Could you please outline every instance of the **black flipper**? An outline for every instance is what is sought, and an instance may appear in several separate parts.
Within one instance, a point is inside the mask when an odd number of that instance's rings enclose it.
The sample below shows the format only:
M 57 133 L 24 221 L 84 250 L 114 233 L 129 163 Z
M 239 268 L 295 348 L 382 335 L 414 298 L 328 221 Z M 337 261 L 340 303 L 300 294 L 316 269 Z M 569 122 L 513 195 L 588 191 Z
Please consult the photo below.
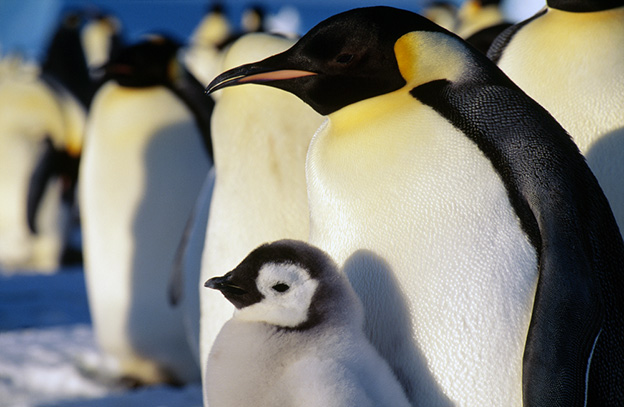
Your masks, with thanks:
M 510 200 L 539 256 L 539 276 L 536 296 L 526 344 L 523 365 L 523 390 L 524 406 L 584 406 L 587 397 L 591 407 L 624 400 L 624 323 L 621 317 L 623 307 L 624 277 L 623 269 L 624 245 L 607 200 L 576 146 L 565 131 L 547 112 L 512 83 L 501 71 L 493 70 L 479 70 L 477 75 L 455 83 L 444 80 L 431 82 L 413 89 L 412 95 L 437 111 L 476 143 L 493 164 L 506 186 Z M 491 111 L 503 120 L 492 120 Z M 603 382 L 609 383 L 595 389 Z
M 491 26 L 483 29 L 476 32 L 465 39 L 466 43 L 467 42 L 484 54 L 487 54 L 488 50 L 493 42 L 501 33 L 513 25 L 506 22 Z
M 187 279 L 198 281 L 201 271 L 201 259 L 187 259 L 187 252 L 191 243 L 200 244 L 203 248 L 209 214 L 209 209 L 215 181 L 215 172 L 213 166 L 207 176 L 201 189 L 194 207 L 185 226 L 183 235 L 177 248 L 168 287 L 168 295 L 169 303 L 175 307 L 182 301 L 184 294 L 184 287 L 188 285 L 192 286 L 192 283 L 188 284 Z M 185 275 L 189 268 L 192 270 L 191 275 Z M 189 266 L 189 261 L 192 262 Z
M 498 63 L 504 51 L 514 36 L 526 25 L 535 19 L 543 15 L 547 12 L 547 8 L 545 7 L 533 16 L 525 20 L 511 26 L 501 32 L 492 42 L 486 54 L 494 63 Z
M 37 234 L 36 219 L 40 204 L 44 194 L 51 179 L 59 177 L 63 180 L 62 197 L 63 201 L 70 205 L 74 202 L 78 173 L 79 158 L 73 157 L 65 151 L 59 150 L 55 148 L 50 137 L 46 137 L 42 142 L 42 151 L 37 165 L 34 169 L 29 182 L 27 200 L 27 221 L 29 229 L 33 234 Z
M 213 154 L 210 125 L 212 113 L 215 103 L 213 98 L 205 93 L 204 87 L 188 70 L 184 69 L 181 75 L 174 80 L 172 86 L 172 90 L 180 96 L 193 113 L 201 133 L 206 151 L 212 162 L 213 160 Z

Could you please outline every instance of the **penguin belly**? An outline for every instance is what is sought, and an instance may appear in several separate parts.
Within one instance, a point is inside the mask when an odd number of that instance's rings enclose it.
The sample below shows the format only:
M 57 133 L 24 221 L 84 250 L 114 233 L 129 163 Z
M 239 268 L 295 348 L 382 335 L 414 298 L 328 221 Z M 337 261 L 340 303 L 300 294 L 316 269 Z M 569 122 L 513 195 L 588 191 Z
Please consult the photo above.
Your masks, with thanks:
M 621 186 L 621 180 L 624 175 L 624 166 L 621 153 L 624 146 L 624 57 L 624 38 L 624 6 L 618 9 L 588 13 L 576 13 L 550 9 L 518 31 L 505 49 L 497 65 L 530 96 L 547 109 L 568 132 L 587 159 L 589 165 L 607 196 L 621 231 L 624 227 L 624 192 Z
M 202 285 L 208 279 L 231 270 L 252 250 L 263 243 L 284 238 L 306 240 L 309 233 L 309 218 L 305 174 L 305 162 L 308 145 L 315 131 L 324 119 L 294 95 L 279 90 L 259 86 L 254 87 L 225 89 L 219 97 L 212 115 L 212 133 L 216 175 L 204 248 L 200 281 Z M 213 342 L 221 327 L 232 315 L 234 308 L 229 304 L 224 304 L 219 294 L 203 291 L 201 297 L 200 350 L 203 369 Z M 234 43 L 226 57 L 226 64 L 233 66 L 240 63 L 280 52 L 292 45 L 293 41 L 264 34 L 248 34 Z
M 523 354 L 537 280 L 536 252 L 521 228 L 518 218 L 511 206 L 504 185 L 490 162 L 472 141 L 435 112 L 401 90 L 359 102 L 332 113 L 313 139 L 308 153 L 307 172 L 311 223 L 310 242 L 325 250 L 339 263 L 362 300 L 366 311 L 366 331 L 371 341 L 393 369 L 414 405 L 433 406 L 481 406 L 485 405 L 518 406 L 522 404 L 521 378 Z M 369 118 L 365 126 L 359 123 L 363 115 Z
M 83 220 L 86 282 L 96 338 L 103 350 L 118 360 L 122 374 L 149 383 L 165 381 L 186 382 L 198 379 L 199 370 L 185 337 L 182 308 L 173 308 L 168 304 L 167 287 L 176 251 L 186 223 L 209 167 L 209 161 L 193 117 L 182 102 L 164 87 L 133 89 L 121 87 L 110 81 L 98 92 L 92 108 L 80 177 L 80 198 Z

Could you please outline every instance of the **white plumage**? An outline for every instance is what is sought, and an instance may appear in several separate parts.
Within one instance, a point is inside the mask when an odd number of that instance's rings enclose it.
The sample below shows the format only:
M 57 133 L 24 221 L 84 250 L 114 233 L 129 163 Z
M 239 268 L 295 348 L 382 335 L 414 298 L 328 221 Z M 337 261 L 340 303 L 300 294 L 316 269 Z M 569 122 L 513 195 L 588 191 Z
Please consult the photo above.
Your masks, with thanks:
M 224 325 L 210 353 L 205 388 L 208 405 L 212 407 L 253 405 L 261 407 L 268 406 L 344 407 L 353 406 L 400 407 L 409 405 L 401 388 L 385 362 L 366 339 L 363 330 L 363 312 L 361 304 L 344 276 L 338 272 L 335 264 L 321 251 L 298 241 L 280 241 L 259 248 L 253 252 L 234 270 L 223 278 L 210 279 L 207 285 L 222 290 L 228 299 L 241 294 L 226 293 L 233 285 L 249 293 L 256 289 L 264 297 L 251 304 L 234 301 L 239 308 L 231 320 Z
M 199 379 L 198 365 L 189 348 L 184 331 L 182 309 L 172 309 L 168 302 L 167 285 L 177 247 L 186 223 L 209 167 L 209 162 L 194 117 L 181 100 L 165 87 L 125 88 L 110 80 L 95 96 L 90 115 L 79 182 L 83 229 L 86 281 L 95 333 L 99 345 L 120 363 L 120 373 L 148 383 L 164 381 L 186 382 Z
M 212 198 L 202 262 L 201 282 L 232 268 L 248 253 L 262 243 L 283 238 L 307 239 L 309 229 L 309 217 L 304 166 L 307 149 L 312 136 L 322 121 L 322 117 L 290 93 L 259 86 L 223 90 L 217 102 L 212 117 L 212 133 L 216 178 Z M 236 42 L 226 56 L 225 68 L 277 53 L 292 45 L 293 41 L 265 34 L 248 34 Z M 201 359 L 204 366 L 211 343 L 222 325 L 231 315 L 232 309 L 229 305 L 203 293 L 200 298 L 201 308 L 200 340 Z

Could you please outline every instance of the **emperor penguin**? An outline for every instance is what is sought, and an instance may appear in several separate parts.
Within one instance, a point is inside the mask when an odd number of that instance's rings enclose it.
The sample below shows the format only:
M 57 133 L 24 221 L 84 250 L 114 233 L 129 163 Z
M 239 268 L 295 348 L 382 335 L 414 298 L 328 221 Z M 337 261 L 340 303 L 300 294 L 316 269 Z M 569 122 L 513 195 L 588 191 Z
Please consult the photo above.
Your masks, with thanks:
M 573 1 L 547 0 L 547 6 L 533 17 L 514 26 L 499 37 L 488 54 L 508 76 L 528 94 L 548 110 L 570 134 L 583 153 L 609 201 L 621 231 L 624 231 L 624 189 L 621 182 L 624 170 L 624 71 L 624 1 Z
M 80 39 L 81 31 L 84 26 L 85 20 L 84 14 L 79 11 L 68 11 L 63 16 L 46 50 L 42 63 L 42 70 L 45 75 L 59 82 L 78 98 L 85 107 L 89 106 L 95 90 L 95 86 L 90 77 L 84 50 Z
M 457 23 L 457 6 L 454 2 L 448 1 L 430 1 L 422 11 L 422 15 L 433 22 L 450 31 L 454 29 Z
M 42 76 L 40 67 L 12 56 L 5 64 L 0 82 L 0 173 L 0 268 L 12 272 L 22 270 L 45 273 L 54 273 L 59 268 L 66 245 L 70 226 L 73 203 L 73 189 L 76 180 L 77 162 L 81 151 L 86 115 L 85 107 L 65 88 L 55 80 Z
M 453 31 L 463 38 L 467 38 L 479 31 L 483 29 L 503 23 L 505 19 L 502 9 L 500 7 L 501 0 L 465 0 L 459 8 L 457 14 L 457 24 Z
M 254 405 L 259 407 L 282 406 L 333 406 L 406 407 L 410 405 L 402 389 L 386 363 L 367 340 L 363 331 L 364 315 L 362 305 L 349 283 L 326 253 L 301 241 L 281 240 L 254 249 L 235 269 L 221 277 L 214 277 L 206 282 L 206 286 L 220 291 L 236 308 L 234 315 L 222 328 L 210 353 L 204 394 L 208 406 L 217 407 Z
M 200 282 L 204 281 L 236 266 L 245 255 L 262 243 L 285 238 L 304 240 L 309 236 L 309 214 L 305 174 L 305 160 L 310 141 L 324 118 L 295 96 L 281 90 L 258 86 L 226 89 L 216 103 L 212 119 L 215 177 L 202 260 Z M 293 40 L 262 33 L 244 35 L 232 45 L 225 57 L 225 69 L 281 52 L 294 44 Z M 203 368 L 211 345 L 222 325 L 231 315 L 232 307 L 213 296 L 207 296 L 203 289 L 201 296 L 200 353 Z
M 604 194 L 573 141 L 552 116 L 518 87 L 488 59 L 458 37 L 415 13 L 388 7 L 370 7 L 344 12 L 321 22 L 284 53 L 226 71 L 209 84 L 208 91 L 255 82 L 294 93 L 328 119 L 311 140 L 306 166 L 310 216 L 310 242 L 336 259 L 365 305 L 367 334 L 382 356 L 387 360 L 414 405 L 497 406 L 543 405 L 588 406 L 615 404 L 624 398 L 623 260 L 624 245 Z
M 208 11 L 201 20 L 191 35 L 188 46 L 185 49 L 183 54 L 184 62 L 190 71 L 202 84 L 206 85 L 213 77 L 219 73 L 223 60 L 223 54 L 221 46 L 232 34 L 233 30 L 224 9 L 222 4 L 216 2 Z
M 463 2 L 458 11 L 458 22 L 454 31 L 467 42 L 485 54 L 497 36 L 512 24 L 505 16 L 502 9 L 500 0 L 468 0 Z
M 209 139 L 206 133 L 209 129 L 210 98 L 204 98 L 202 85 L 188 73 L 176 58 L 180 46 L 176 41 L 162 36 L 154 36 L 124 49 L 106 65 L 106 81 L 95 96 L 88 120 L 84 151 L 79 176 L 79 193 L 83 230 L 86 286 L 96 339 L 102 350 L 117 362 L 118 370 L 110 374 L 142 384 L 165 382 L 184 383 L 199 380 L 199 366 L 187 342 L 182 308 L 171 308 L 167 296 L 167 284 L 177 247 L 202 184 L 211 166 Z
M 98 13 L 88 20 L 80 32 L 80 39 L 89 73 L 92 82 L 98 84 L 102 78 L 103 72 L 102 68 L 110 59 L 114 58 L 123 47 L 122 28 L 121 21 L 112 14 Z

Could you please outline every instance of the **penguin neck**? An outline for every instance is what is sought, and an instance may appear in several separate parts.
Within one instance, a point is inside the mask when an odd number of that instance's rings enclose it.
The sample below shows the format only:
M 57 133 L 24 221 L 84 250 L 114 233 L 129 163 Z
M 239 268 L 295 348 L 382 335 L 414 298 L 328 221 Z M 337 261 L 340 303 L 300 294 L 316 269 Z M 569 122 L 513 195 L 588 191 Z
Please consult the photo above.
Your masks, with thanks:
M 459 79 L 466 68 L 466 61 L 470 59 L 469 53 L 463 48 L 460 39 L 437 32 L 411 32 L 404 35 L 396 41 L 394 50 L 400 72 L 407 83 L 405 87 L 409 90 L 432 81 L 443 79 L 453 82 Z
M 408 89 L 402 88 L 393 92 L 358 102 L 347 106 L 329 115 L 328 117 L 332 132 L 337 135 L 345 136 L 349 134 L 357 135 L 358 130 L 363 126 L 367 126 L 367 123 L 374 122 L 383 121 L 385 117 L 395 114 L 396 110 L 401 108 L 413 98 L 409 94 Z M 366 117 L 368 121 L 362 121 L 362 117 Z

